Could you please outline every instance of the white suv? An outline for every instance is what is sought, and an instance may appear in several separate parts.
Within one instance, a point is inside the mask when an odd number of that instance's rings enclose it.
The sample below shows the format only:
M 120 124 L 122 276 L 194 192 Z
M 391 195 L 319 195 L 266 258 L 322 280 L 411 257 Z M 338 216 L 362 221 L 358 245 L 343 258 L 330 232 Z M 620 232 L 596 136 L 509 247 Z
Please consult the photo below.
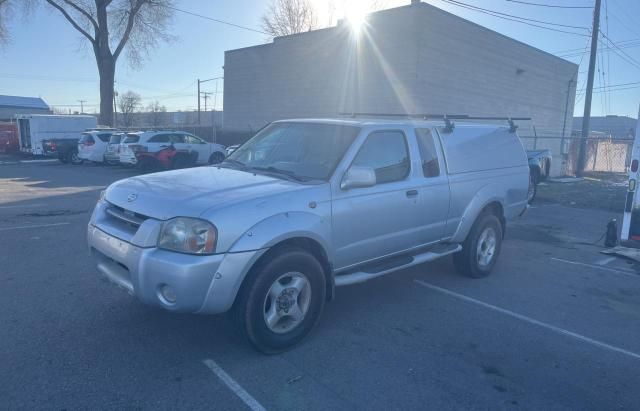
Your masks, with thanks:
M 82 132 L 82 136 L 78 142 L 78 158 L 82 161 L 103 162 L 107 146 L 111 136 L 115 130 L 93 130 L 93 131 Z
M 206 142 L 200 138 L 185 132 L 177 131 L 149 131 L 143 132 L 127 133 L 120 145 L 119 158 L 121 164 L 130 165 L 134 165 L 137 163 L 136 152 L 157 152 L 172 145 L 176 150 L 189 153 L 192 157 L 195 164 L 217 164 L 224 160 L 225 156 L 225 147 L 219 144 Z

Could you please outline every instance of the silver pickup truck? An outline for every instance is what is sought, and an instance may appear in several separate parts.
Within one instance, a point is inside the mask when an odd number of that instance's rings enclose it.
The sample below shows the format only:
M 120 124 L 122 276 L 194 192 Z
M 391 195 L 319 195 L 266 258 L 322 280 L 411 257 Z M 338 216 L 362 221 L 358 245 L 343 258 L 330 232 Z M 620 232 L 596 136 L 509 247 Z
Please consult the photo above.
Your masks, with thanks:
M 88 225 L 88 242 L 99 272 L 142 301 L 170 311 L 209 314 L 231 311 L 240 329 L 258 350 L 270 354 L 288 349 L 306 336 L 318 321 L 326 301 L 333 299 L 335 287 L 357 283 L 452 254 L 457 271 L 474 278 L 486 276 L 495 264 L 501 248 L 506 222 L 526 211 L 529 174 L 526 155 L 514 127 L 405 120 L 365 119 L 310 119 L 273 122 L 218 165 L 144 175 L 115 182 L 102 193 Z

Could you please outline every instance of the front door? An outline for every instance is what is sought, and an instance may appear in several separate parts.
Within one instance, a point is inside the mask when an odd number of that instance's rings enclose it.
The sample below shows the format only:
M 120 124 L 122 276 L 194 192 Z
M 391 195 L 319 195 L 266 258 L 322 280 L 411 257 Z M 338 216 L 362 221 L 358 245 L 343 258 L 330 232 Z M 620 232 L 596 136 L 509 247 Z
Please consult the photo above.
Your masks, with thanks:
M 398 130 L 373 131 L 368 136 L 353 160 L 352 165 L 372 168 L 376 175 L 376 184 L 371 187 L 342 190 L 339 186 L 334 188 L 332 226 L 335 263 L 336 269 L 341 269 L 414 247 L 419 241 L 418 232 L 420 220 L 419 187 L 411 172 L 411 161 L 405 132 Z

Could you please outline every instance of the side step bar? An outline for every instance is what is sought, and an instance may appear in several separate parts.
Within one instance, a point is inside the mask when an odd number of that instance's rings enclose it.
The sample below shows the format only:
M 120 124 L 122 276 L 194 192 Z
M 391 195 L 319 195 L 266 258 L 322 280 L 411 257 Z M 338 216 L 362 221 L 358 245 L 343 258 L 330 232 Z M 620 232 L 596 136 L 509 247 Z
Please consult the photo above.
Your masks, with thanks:
M 451 244 L 444 248 L 433 249 L 423 253 L 410 256 L 402 260 L 401 264 L 390 267 L 384 267 L 381 271 L 378 267 L 374 266 L 367 270 L 363 270 L 335 276 L 335 286 L 344 286 L 363 282 L 403 269 L 427 262 L 432 261 L 444 256 L 455 253 L 462 250 L 462 246 L 458 244 Z

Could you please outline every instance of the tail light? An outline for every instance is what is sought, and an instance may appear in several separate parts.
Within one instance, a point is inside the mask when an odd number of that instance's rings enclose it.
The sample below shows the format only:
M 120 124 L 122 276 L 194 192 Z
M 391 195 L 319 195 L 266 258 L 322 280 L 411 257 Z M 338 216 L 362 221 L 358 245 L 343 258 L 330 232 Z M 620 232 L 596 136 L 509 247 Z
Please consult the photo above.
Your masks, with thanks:
M 636 159 L 634 159 L 631 164 L 631 171 L 633 172 L 637 172 L 638 168 L 638 160 Z
M 130 145 L 129 147 L 131 151 L 135 153 L 142 152 L 146 152 L 148 151 L 148 147 L 144 145 Z
M 57 149 L 56 143 L 55 142 L 51 142 L 50 145 L 51 150 L 54 151 Z

